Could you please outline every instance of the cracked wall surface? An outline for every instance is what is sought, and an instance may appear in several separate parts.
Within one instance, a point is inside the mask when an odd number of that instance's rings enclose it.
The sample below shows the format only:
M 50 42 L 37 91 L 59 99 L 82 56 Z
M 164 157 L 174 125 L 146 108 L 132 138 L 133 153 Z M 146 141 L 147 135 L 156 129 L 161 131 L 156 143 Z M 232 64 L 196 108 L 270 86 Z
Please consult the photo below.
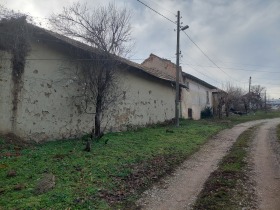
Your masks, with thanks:
M 1 65 L 0 72 L 0 131 L 6 133 L 11 131 L 12 121 L 11 122 L 12 114 L 12 103 L 13 97 L 11 93 L 12 91 L 13 86 L 12 77 L 12 70 L 10 62 L 10 59 L 11 55 L 2 51 L 0 51 L 0 55 L 3 59 L 0 60 L 0 67 Z
M 121 71 L 121 77 L 124 82 L 121 83 L 123 89 L 127 89 L 125 99 L 120 102 L 120 104 L 113 109 L 111 118 L 112 122 L 109 128 L 113 130 L 124 130 L 128 127 L 136 125 L 141 126 L 163 122 L 170 119 L 174 118 L 175 112 L 175 91 L 171 84 L 166 82 L 162 82 L 149 76 L 138 73 L 134 71 L 126 71 Z

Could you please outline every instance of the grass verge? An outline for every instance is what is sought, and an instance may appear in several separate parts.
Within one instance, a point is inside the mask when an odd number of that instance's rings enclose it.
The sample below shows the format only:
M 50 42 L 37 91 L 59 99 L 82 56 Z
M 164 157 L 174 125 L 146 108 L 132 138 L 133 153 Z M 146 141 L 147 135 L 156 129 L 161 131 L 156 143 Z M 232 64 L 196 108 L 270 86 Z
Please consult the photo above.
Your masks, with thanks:
M 280 141 L 280 124 L 279 124 L 276 129 L 277 136 L 279 143 Z
M 227 119 L 233 124 L 237 124 L 249 121 L 256 120 L 266 119 L 270 119 L 278 117 L 280 117 L 280 112 L 278 111 L 268 111 L 267 113 L 263 111 L 258 111 L 254 113 L 249 113 L 248 115 L 240 116 L 231 116 Z
M 249 129 L 242 133 L 234 144 L 230 151 L 222 160 L 219 164 L 218 169 L 212 173 L 204 185 L 204 187 L 194 205 L 194 209 L 198 210 L 203 209 L 215 210 L 222 209 L 234 210 L 241 209 L 253 209 L 253 201 L 251 196 L 249 196 L 248 188 L 246 187 L 249 176 L 247 171 L 248 169 L 247 163 L 248 153 L 248 148 L 251 140 L 252 140 L 254 133 L 258 126 L 256 126 Z
M 68 140 L 49 142 L 39 145 L 23 149 L 10 145 L 5 148 L 3 138 L 0 142 L 2 144 L 0 156 L 0 206 L 4 209 L 27 209 L 31 208 L 38 209 L 44 208 L 61 209 L 85 209 L 89 208 L 98 209 L 123 208 L 130 205 L 137 197 L 138 193 L 145 189 L 162 176 L 171 171 L 191 154 L 198 150 L 200 146 L 206 142 L 209 137 L 226 127 L 225 125 L 212 123 L 207 121 L 193 121 L 187 120 L 182 122 L 181 126 L 177 128 L 166 126 L 157 126 L 119 133 L 113 133 L 107 134 L 98 142 L 93 143 L 93 147 L 91 152 L 83 152 L 84 141 L 79 139 L 75 140 Z M 55 187 L 47 192 L 39 195 L 35 193 L 36 186 L 39 181 L 47 172 L 55 175 Z M 12 171 L 15 176 L 10 176 Z
M 123 209 L 127 207 L 131 207 L 141 192 L 149 187 L 160 178 L 170 172 L 190 155 L 197 151 L 201 145 L 205 143 L 209 137 L 226 128 L 238 123 L 256 119 L 268 118 L 280 116 L 280 113 L 265 114 L 257 113 L 255 115 L 238 117 L 240 116 L 231 117 L 225 121 L 207 120 L 196 121 L 182 120 L 179 129 L 172 126 L 157 126 L 119 133 L 106 134 L 99 142 L 93 142 L 93 150 L 89 153 L 83 151 L 85 141 L 81 139 L 49 142 L 38 145 L 26 145 L 19 141 L 14 141 L 12 135 L 7 139 L 0 136 L 0 209 L 51 209 Z M 55 185 L 53 189 L 39 195 L 35 193 L 36 185 L 47 172 L 55 175 Z

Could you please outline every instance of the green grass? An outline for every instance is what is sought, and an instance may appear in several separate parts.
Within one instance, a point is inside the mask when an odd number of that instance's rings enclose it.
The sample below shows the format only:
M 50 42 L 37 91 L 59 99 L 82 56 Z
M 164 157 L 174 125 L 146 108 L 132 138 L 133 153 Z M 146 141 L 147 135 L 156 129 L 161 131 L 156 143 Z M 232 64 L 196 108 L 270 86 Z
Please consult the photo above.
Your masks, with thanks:
M 85 141 L 81 139 L 49 142 L 22 149 L 15 157 L 16 152 L 12 144 L 6 145 L 5 141 L 0 138 L 0 209 L 68 209 L 109 209 L 124 208 L 132 205 L 142 191 L 149 187 L 161 177 L 170 172 L 179 164 L 192 154 L 214 134 L 239 122 L 256 118 L 264 117 L 263 113 L 250 117 L 244 116 L 227 119 L 228 123 L 215 120 L 203 120 L 199 121 L 183 120 L 179 128 L 171 126 L 157 126 L 119 133 L 108 133 L 98 142 L 93 143 L 91 153 L 83 151 Z M 46 193 L 39 195 L 34 194 L 35 185 L 45 173 L 53 173 L 56 178 L 56 184 L 54 188 Z M 7 177 L 7 172 L 14 170 L 18 174 L 14 177 Z M 20 190 L 15 190 L 16 185 L 25 186 Z M 166 132 L 166 128 L 175 132 L 173 133 Z M 268 113 L 265 117 L 271 117 Z
M 137 193 L 148 186 L 152 182 L 169 171 L 194 152 L 212 135 L 226 127 L 220 124 L 218 125 L 205 121 L 183 121 L 181 127 L 177 128 L 171 128 L 175 133 L 166 133 L 167 127 L 163 127 L 159 126 L 121 133 L 113 133 L 105 135 L 102 140 L 92 145 L 92 151 L 89 153 L 83 151 L 84 145 L 84 141 L 80 140 L 69 140 L 50 142 L 22 150 L 20 156 L 16 157 L 2 157 L 0 160 L 0 178 L 1 182 L 0 189 L 1 194 L 0 199 L 0 205 L 5 209 L 37 209 L 44 208 L 63 209 L 70 208 L 81 209 L 86 208 L 109 209 L 113 202 L 115 206 L 121 206 L 125 203 L 134 200 Z M 54 189 L 42 195 L 38 195 L 34 194 L 34 189 L 39 178 L 46 172 L 53 173 L 56 177 L 56 184 Z M 17 171 L 17 176 L 8 178 L 7 173 L 11 170 Z M 24 184 L 25 188 L 19 191 L 13 189 L 18 184 Z M 2 154 L 13 153 L 13 149 L 0 151 Z M 138 174 L 142 175 L 147 174 L 147 176 L 142 180 L 136 178 Z M 145 170 L 145 173 L 136 173 L 137 169 Z M 133 187 L 128 184 L 137 186 L 137 189 L 133 191 Z M 156 165 L 163 166 L 163 170 L 159 167 L 155 170 Z M 104 144 L 105 139 L 109 139 L 108 143 Z M 121 204 L 117 203 L 119 195 Z M 141 184 L 135 185 L 140 180 Z
M 280 123 L 277 127 L 276 131 L 279 143 L 280 141 Z
M 259 127 L 255 127 L 251 128 L 242 133 L 234 144 L 230 151 L 222 160 L 219 165 L 218 169 L 212 173 L 206 182 L 203 189 L 199 195 L 194 205 L 194 209 L 200 210 L 205 209 L 213 210 L 226 209 L 233 210 L 242 209 L 242 207 L 251 207 L 251 202 L 250 198 L 247 194 L 244 185 L 248 179 L 248 175 L 245 171 L 247 164 L 246 159 L 248 156 L 248 148 L 255 131 Z
M 280 117 L 280 112 L 278 111 L 269 111 L 266 113 L 262 111 L 256 111 L 258 112 L 247 114 L 249 115 L 239 116 L 231 116 L 228 118 L 231 122 L 235 124 L 241 123 L 254 120 L 266 119 L 277 118 L 275 117 Z M 223 118 L 226 119 L 228 119 L 227 118 Z

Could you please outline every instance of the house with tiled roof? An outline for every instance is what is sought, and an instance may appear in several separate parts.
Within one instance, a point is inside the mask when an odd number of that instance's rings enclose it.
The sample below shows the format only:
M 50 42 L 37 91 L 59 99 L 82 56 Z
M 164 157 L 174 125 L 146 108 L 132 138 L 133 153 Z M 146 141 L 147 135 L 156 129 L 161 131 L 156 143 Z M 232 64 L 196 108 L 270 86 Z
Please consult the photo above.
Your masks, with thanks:
M 180 111 L 181 117 L 195 119 L 195 120 L 200 119 L 201 111 L 206 107 L 213 107 L 213 97 L 212 93 L 217 91 L 216 87 L 190 74 L 186 73 L 182 71 L 181 66 L 180 68 L 179 81 L 186 86 L 181 86 L 180 91 Z M 153 54 L 150 54 L 149 58 L 143 61 L 141 65 L 149 68 L 155 71 L 159 71 L 163 74 L 167 74 L 171 80 L 175 81 L 176 73 L 176 65 L 169 60 L 159 57 Z
M 86 133 L 90 133 L 94 122 L 92 115 L 84 113 L 79 105 L 74 102 L 74 98 L 83 90 L 73 84 L 73 80 L 69 78 L 68 73 L 75 70 L 75 66 L 73 62 L 76 58 L 72 52 L 76 51 L 99 54 L 101 51 L 77 41 L 36 26 L 30 25 L 29 31 L 32 32 L 30 50 L 26 58 L 26 62 L 20 80 L 20 88 L 15 90 L 15 81 L 13 78 L 13 71 L 11 63 L 11 54 L 5 51 L 1 50 L 0 81 L 0 133 L 12 133 L 24 139 L 38 141 L 67 138 L 80 136 Z M 175 108 L 175 85 L 174 78 L 167 72 L 147 67 L 133 62 L 123 58 L 117 57 L 119 61 L 118 69 L 118 73 L 120 80 L 118 87 L 122 95 L 121 99 L 117 105 L 111 108 L 111 112 L 105 116 L 106 120 L 106 124 L 102 125 L 108 131 L 117 131 L 124 130 L 132 126 L 144 126 L 148 124 L 160 123 L 174 118 Z M 183 83 L 181 87 L 186 87 Z

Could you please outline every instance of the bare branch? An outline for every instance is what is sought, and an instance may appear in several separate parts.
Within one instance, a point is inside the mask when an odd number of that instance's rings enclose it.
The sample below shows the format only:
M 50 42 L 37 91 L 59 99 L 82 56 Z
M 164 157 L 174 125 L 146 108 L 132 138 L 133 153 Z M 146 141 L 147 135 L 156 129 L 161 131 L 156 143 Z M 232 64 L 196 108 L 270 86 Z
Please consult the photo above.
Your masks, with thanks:
M 90 109 L 94 108 L 95 133 L 95 137 L 99 137 L 102 133 L 101 128 L 101 121 L 104 116 L 108 116 L 105 112 L 117 102 L 120 98 L 122 91 L 119 90 L 118 75 L 119 62 L 116 56 L 124 56 L 130 51 L 129 46 L 131 39 L 130 12 L 125 9 L 117 8 L 115 4 L 110 4 L 106 7 L 101 7 L 93 9 L 89 9 L 87 4 L 76 3 L 71 6 L 64 9 L 62 13 L 51 17 L 50 21 L 53 27 L 57 32 L 83 42 L 102 51 L 102 55 L 91 52 L 77 52 L 73 54 L 78 58 L 89 59 L 87 60 L 77 60 L 76 64 L 77 68 L 75 72 L 75 82 L 83 91 L 82 95 L 76 97 L 80 102 L 83 107 L 84 112 L 93 114 Z
M 100 49 L 107 53 L 122 56 L 126 56 L 126 54 L 129 50 L 128 47 L 131 41 L 131 29 L 130 20 L 131 16 L 129 11 L 125 9 L 118 9 L 114 3 L 109 4 L 107 7 L 101 7 L 90 10 L 86 4 L 75 3 L 70 8 L 65 8 L 61 14 L 57 15 L 53 15 L 50 19 L 52 25 L 54 30 L 65 35 L 78 39 L 92 46 Z

